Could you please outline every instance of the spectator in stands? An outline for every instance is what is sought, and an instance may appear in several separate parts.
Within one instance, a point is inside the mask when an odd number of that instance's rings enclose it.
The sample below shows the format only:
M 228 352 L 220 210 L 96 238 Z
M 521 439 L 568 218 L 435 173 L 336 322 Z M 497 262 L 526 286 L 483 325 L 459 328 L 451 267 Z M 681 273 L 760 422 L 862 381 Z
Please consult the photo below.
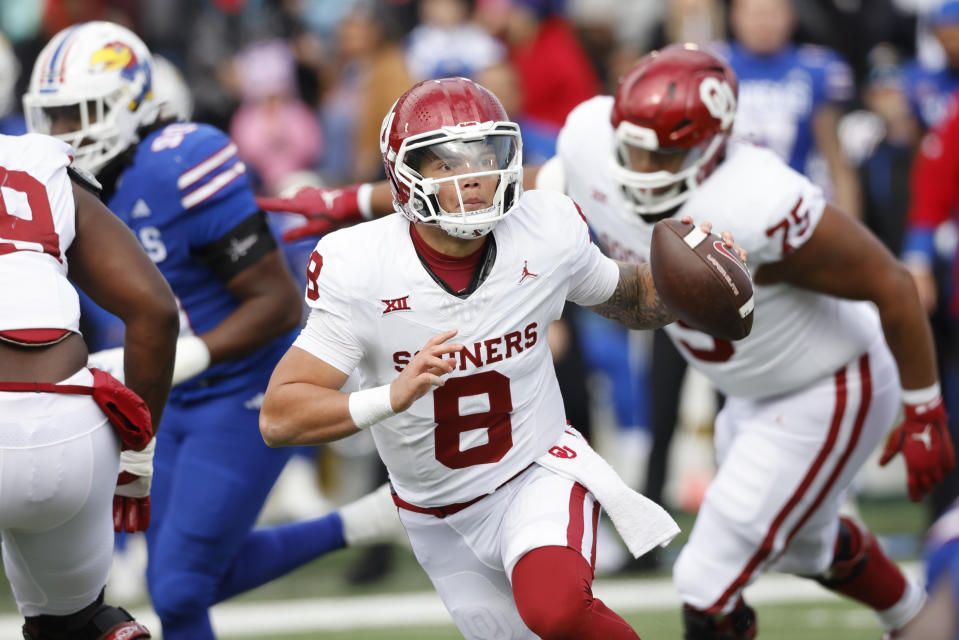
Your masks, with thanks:
M 405 55 L 407 67 L 414 81 L 452 76 L 474 77 L 479 70 L 502 61 L 505 57 L 505 50 L 502 44 L 471 19 L 469 0 L 422 0 L 419 4 L 420 23 L 411 31 L 406 40 Z
M 294 59 L 289 47 L 283 40 L 269 40 L 246 47 L 234 60 L 234 70 L 243 99 L 239 108 L 231 119 L 230 136 L 236 143 L 240 156 L 260 179 L 260 192 L 272 195 L 277 194 L 284 179 L 294 172 L 311 169 L 316 163 L 322 151 L 322 139 L 320 129 L 313 112 L 297 96 Z
M 520 110 L 528 119 L 554 128 L 556 133 L 565 121 L 566 116 L 576 105 L 600 92 L 599 79 L 571 24 L 564 16 L 561 10 L 562 0 L 511 0 L 505 35 L 511 60 L 517 71 L 523 91 L 523 98 Z
M 795 25 L 795 15 L 790 0 L 732 0 L 730 12 L 730 25 L 734 38 L 722 51 L 739 78 L 739 101 L 734 133 L 745 136 L 772 149 L 798 171 L 805 174 L 827 191 L 843 211 L 856 217 L 861 217 L 861 198 L 856 172 L 842 154 L 837 132 L 843 105 L 854 97 L 852 70 L 835 51 L 807 45 L 793 45 L 790 41 Z
M 959 88 L 959 0 L 946 0 L 924 16 L 924 22 L 943 51 L 943 64 L 933 65 L 923 62 L 918 57 L 906 65 L 904 71 L 905 85 L 910 104 L 924 130 L 934 126 L 946 116 L 953 95 Z
M 954 229 L 959 219 L 959 106 L 952 104 L 949 115 L 924 137 L 914 162 L 911 175 L 912 197 L 902 255 L 915 280 L 923 303 L 930 314 L 935 333 L 945 406 L 950 415 L 949 427 L 952 434 L 959 434 L 959 291 L 955 288 L 959 278 L 955 239 L 948 241 L 948 227 Z M 933 495 L 931 505 L 934 517 L 942 512 L 959 494 L 959 475 L 954 471 L 948 474 Z

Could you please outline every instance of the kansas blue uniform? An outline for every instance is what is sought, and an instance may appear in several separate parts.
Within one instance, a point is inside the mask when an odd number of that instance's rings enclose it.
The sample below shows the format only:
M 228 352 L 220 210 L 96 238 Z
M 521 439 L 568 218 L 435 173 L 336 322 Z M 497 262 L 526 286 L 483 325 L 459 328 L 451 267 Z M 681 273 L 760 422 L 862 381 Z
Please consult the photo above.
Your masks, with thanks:
M 207 609 L 216 602 L 271 580 L 327 551 L 344 546 L 339 514 L 306 523 L 252 531 L 253 524 L 276 478 L 294 449 L 270 449 L 263 443 L 258 426 L 259 407 L 273 368 L 292 342 L 295 330 L 243 357 L 214 364 L 203 373 L 173 388 L 158 432 L 152 493 L 153 519 L 147 534 L 149 558 L 148 581 L 152 600 L 168 640 L 214 638 Z M 240 265 L 250 251 L 262 250 L 262 229 L 246 232 L 243 223 L 258 212 L 243 165 L 231 140 L 219 130 L 203 124 L 173 123 L 151 132 L 138 144 L 129 164 L 123 169 L 106 203 L 130 228 L 170 284 L 181 308 L 181 333 L 199 335 L 216 327 L 242 304 L 226 287 L 226 282 L 244 267 L 230 268 L 231 261 Z M 93 333 L 101 348 L 123 337 L 109 318 L 100 314 L 100 324 Z
M 923 549 L 923 562 L 926 568 L 926 589 L 931 593 L 941 580 L 947 580 L 951 582 L 953 594 L 959 594 L 959 501 L 957 501 L 937 519 L 930 529 Z M 959 607 L 959 602 L 955 602 L 954 606 Z M 959 632 L 955 637 L 959 640 Z
M 851 69 L 835 51 L 812 45 L 788 46 L 773 55 L 755 55 L 734 42 L 718 48 L 718 52 L 726 58 L 739 80 L 739 103 L 733 132 L 772 149 L 794 169 L 815 179 L 820 179 L 811 163 L 815 156 L 815 147 L 812 124 L 815 111 L 825 104 L 846 102 L 853 97 L 854 87 Z
M 182 310 L 181 325 L 185 332 L 201 334 L 215 327 L 239 305 L 212 269 L 196 258 L 204 249 L 225 235 L 245 218 L 258 210 L 235 146 L 222 132 L 210 126 L 190 123 L 175 123 L 153 132 L 139 144 L 131 166 L 125 171 L 116 191 L 107 204 L 132 230 L 172 287 Z M 179 401 L 195 400 L 244 388 L 270 371 L 292 342 L 295 332 L 243 358 L 215 364 L 198 376 L 174 388 L 170 398 Z M 242 237 L 234 242 L 234 251 L 241 253 L 248 249 Z

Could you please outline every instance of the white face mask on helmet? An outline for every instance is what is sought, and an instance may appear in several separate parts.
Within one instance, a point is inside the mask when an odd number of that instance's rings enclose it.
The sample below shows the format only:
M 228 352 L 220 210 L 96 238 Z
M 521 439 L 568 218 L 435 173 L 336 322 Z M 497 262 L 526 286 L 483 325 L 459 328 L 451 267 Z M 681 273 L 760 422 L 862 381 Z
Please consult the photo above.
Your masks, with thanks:
M 52 135 L 72 145 L 77 153 L 73 164 L 95 174 L 120 153 L 139 141 L 137 130 L 156 121 L 158 110 L 153 94 L 153 65 L 150 53 L 140 38 L 122 26 L 107 22 L 88 22 L 69 27 L 56 34 L 40 53 L 34 66 L 28 90 L 23 99 L 28 131 Z M 74 123 L 68 132 L 54 126 L 61 121 Z
M 522 180 L 519 129 L 514 123 L 503 124 L 484 123 L 461 127 L 450 127 L 440 131 L 406 138 L 393 164 L 397 179 L 410 188 L 411 195 L 409 207 L 419 222 L 434 222 L 451 236 L 468 239 L 480 237 L 490 232 L 496 224 L 510 213 Z M 441 203 L 441 190 L 456 197 L 451 206 L 448 202 L 446 209 Z M 488 206 L 478 207 L 478 201 L 487 202 L 480 194 L 492 196 Z
M 479 238 L 491 232 L 496 224 L 512 212 L 522 193 L 522 143 L 518 125 L 510 121 L 501 103 L 489 90 L 466 78 L 444 78 L 419 82 L 399 98 L 385 118 L 380 133 L 380 146 L 396 209 L 412 222 L 436 225 L 452 236 L 467 239 Z

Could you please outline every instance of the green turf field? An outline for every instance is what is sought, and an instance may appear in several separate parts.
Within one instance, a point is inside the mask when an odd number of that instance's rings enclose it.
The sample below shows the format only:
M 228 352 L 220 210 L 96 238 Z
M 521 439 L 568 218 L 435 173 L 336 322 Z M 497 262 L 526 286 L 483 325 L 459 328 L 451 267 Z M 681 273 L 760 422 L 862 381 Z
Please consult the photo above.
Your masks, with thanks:
M 439 605 L 429 581 L 407 551 L 399 548 L 394 551 L 394 570 L 384 579 L 372 585 L 357 587 L 349 584 L 345 576 L 359 557 L 359 550 L 345 550 L 326 556 L 280 579 L 216 607 L 213 618 L 224 640 L 321 639 L 336 640 L 343 639 L 446 640 L 460 637 Z M 754 600 L 759 615 L 760 637 L 764 640 L 808 640 L 878 640 L 880 635 L 872 613 L 857 605 L 830 596 L 808 581 L 795 581 L 807 590 L 794 597 L 788 586 L 779 589 L 773 598 Z M 672 603 L 657 605 L 656 601 L 673 593 L 666 569 L 657 572 L 599 577 L 596 593 L 631 622 L 644 640 L 682 638 L 678 607 Z M 917 557 L 920 535 L 928 525 L 924 507 L 901 500 L 873 500 L 860 502 L 863 519 L 879 534 L 890 554 L 898 560 L 913 562 Z M 0 615 L 8 626 L 0 626 L 0 637 L 8 637 L 8 630 L 17 620 L 14 604 L 5 580 L 0 585 Z M 667 565 L 679 550 L 692 522 L 691 516 L 678 516 L 684 534 L 666 550 Z M 271 630 L 270 620 L 293 620 L 299 615 L 306 616 L 297 629 Z M 422 613 L 428 624 L 420 624 L 418 605 L 406 604 L 410 596 L 436 601 Z M 148 623 L 149 602 L 122 603 Z M 399 603 L 402 615 L 395 618 L 387 610 L 391 604 Z M 339 612 L 342 623 L 330 624 L 328 618 Z M 755 587 L 757 593 L 767 593 L 762 579 Z M 245 623 L 247 614 L 255 616 Z
M 857 606 L 840 602 L 796 605 L 772 605 L 759 607 L 758 612 L 760 622 L 759 637 L 763 640 L 863 640 L 879 640 L 880 634 L 870 613 Z M 411 627 L 372 630 L 362 629 L 334 632 L 307 633 L 281 636 L 289 640 L 305 640 L 309 638 L 320 640 L 455 640 L 463 638 L 451 624 L 443 627 Z M 625 616 L 644 640 L 677 640 L 682 637 L 679 616 L 675 610 L 665 610 Z M 258 640 L 267 640 L 275 636 L 230 636 Z

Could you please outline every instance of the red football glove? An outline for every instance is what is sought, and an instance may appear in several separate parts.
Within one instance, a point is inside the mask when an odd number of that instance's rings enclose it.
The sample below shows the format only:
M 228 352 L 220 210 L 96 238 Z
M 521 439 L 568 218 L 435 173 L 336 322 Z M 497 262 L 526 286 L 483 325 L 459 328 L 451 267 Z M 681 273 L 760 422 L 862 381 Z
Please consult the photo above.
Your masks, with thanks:
M 323 234 L 345 225 L 365 220 L 359 207 L 358 194 L 361 184 L 354 184 L 339 188 L 321 188 L 305 187 L 301 189 L 291 198 L 257 198 L 257 205 L 264 210 L 297 213 L 307 218 L 306 224 L 292 229 L 282 235 L 283 242 L 290 242 L 306 237 Z
M 115 531 L 133 533 L 146 530 L 149 526 L 151 509 L 150 492 L 152 481 L 155 438 L 142 451 L 126 450 L 121 452 L 120 467 L 113 504 L 113 521 Z
M 955 466 L 955 456 L 947 424 L 947 416 L 940 396 L 933 401 L 922 405 L 904 404 L 905 417 L 902 423 L 889 436 L 880 461 L 880 466 L 885 466 L 897 453 L 902 452 L 907 468 L 908 479 L 907 483 L 909 496 L 912 501 L 918 501 L 943 479 L 944 475 Z

